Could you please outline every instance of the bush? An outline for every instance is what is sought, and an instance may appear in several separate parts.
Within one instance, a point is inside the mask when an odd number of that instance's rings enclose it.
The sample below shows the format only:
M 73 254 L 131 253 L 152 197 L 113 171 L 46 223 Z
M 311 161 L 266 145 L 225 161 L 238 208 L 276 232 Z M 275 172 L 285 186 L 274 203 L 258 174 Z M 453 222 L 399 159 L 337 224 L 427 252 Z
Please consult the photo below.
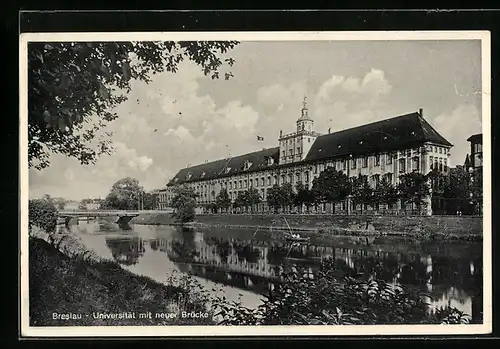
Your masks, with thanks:
M 31 231 L 33 226 L 36 226 L 41 229 L 45 232 L 49 234 L 55 232 L 57 224 L 58 211 L 55 205 L 50 201 L 42 199 L 35 199 L 29 201 L 29 230 Z
M 221 318 L 220 325 L 375 325 L 382 324 L 469 323 L 469 316 L 453 308 L 447 308 L 431 314 L 428 313 L 428 304 L 423 301 L 422 294 L 406 292 L 402 287 L 391 285 L 377 279 L 363 280 L 346 277 L 339 278 L 332 259 L 323 262 L 319 270 L 311 274 L 304 269 L 289 267 L 282 271 L 280 281 L 276 283 L 274 290 L 264 298 L 263 303 L 256 309 L 251 309 L 244 307 L 239 302 L 229 302 L 225 299 L 219 297 L 215 303 L 218 309 L 217 315 Z

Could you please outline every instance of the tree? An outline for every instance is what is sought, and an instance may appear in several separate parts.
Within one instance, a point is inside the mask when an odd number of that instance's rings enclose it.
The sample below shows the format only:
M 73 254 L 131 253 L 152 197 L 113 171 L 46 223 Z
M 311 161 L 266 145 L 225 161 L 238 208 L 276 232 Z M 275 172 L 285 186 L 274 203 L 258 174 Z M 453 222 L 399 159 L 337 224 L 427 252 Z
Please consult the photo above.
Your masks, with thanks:
M 368 182 L 367 176 L 359 174 L 358 177 L 354 178 L 352 186 L 352 194 L 354 205 L 361 205 L 361 214 L 363 211 L 363 207 L 373 204 L 373 190 Z
M 251 188 L 247 190 L 245 195 L 246 201 L 247 206 L 249 206 L 252 212 L 255 205 L 256 205 L 262 201 L 262 199 L 257 189 L 253 188 Z
M 216 208 L 221 209 L 227 210 L 231 205 L 232 202 L 226 189 L 221 189 L 221 190 L 217 195 L 215 200 Z
M 475 210 L 474 214 L 482 214 L 483 204 L 483 170 L 481 166 L 473 171 L 472 177 L 470 181 L 470 191 L 472 202 L 474 206 Z
M 378 211 L 379 209 L 379 204 L 385 204 L 390 206 L 396 203 L 398 199 L 398 192 L 396 187 L 391 184 L 385 176 L 384 176 L 376 186 L 373 195 L 372 201 Z
M 234 207 L 237 208 L 242 208 L 247 206 L 247 203 L 246 192 L 242 191 L 240 191 L 234 201 Z
M 130 177 L 126 177 L 114 183 L 109 194 L 106 197 L 101 207 L 105 209 L 133 210 L 137 210 L 139 202 L 139 195 L 143 192 L 143 188 L 139 185 L 139 181 Z
M 158 194 L 157 193 L 145 192 L 141 193 L 141 194 L 143 209 L 146 210 L 154 210 L 156 207 L 158 198 Z
M 280 191 L 280 196 L 279 194 L 281 207 L 288 209 L 291 207 L 294 201 L 295 194 L 291 183 L 285 183 L 281 186 Z
M 214 79 L 219 78 L 220 68 L 224 65 L 232 66 L 235 61 L 231 58 L 221 59 L 219 55 L 224 54 L 239 43 L 234 41 L 217 42 L 211 41 L 169 42 L 63 42 L 55 43 L 33 42 L 28 45 L 28 158 L 29 168 L 43 169 L 49 165 L 49 154 L 58 153 L 75 158 L 82 164 L 94 163 L 99 155 L 111 153 L 112 149 L 108 133 L 96 139 L 97 131 L 118 116 L 112 109 L 126 100 L 131 88 L 130 81 L 134 79 L 150 83 L 150 75 L 166 71 L 176 73 L 180 62 L 187 59 L 199 65 L 204 74 Z M 224 75 L 227 80 L 233 75 L 225 71 Z
M 52 201 L 45 198 L 30 200 L 29 203 L 29 219 L 28 223 L 30 233 L 33 226 L 36 226 L 41 229 L 48 234 L 52 234 L 56 231 L 58 214 L 57 209 Z
M 318 177 L 313 180 L 313 185 L 312 189 L 314 198 L 320 202 L 328 202 L 333 204 L 341 201 L 347 198 L 350 194 L 352 190 L 352 185 L 347 175 L 340 171 L 336 171 L 333 167 L 329 167 L 320 173 Z
M 304 204 L 307 208 L 308 211 L 310 206 L 314 201 L 314 198 L 313 193 L 309 188 L 302 183 L 298 183 L 296 186 L 296 194 L 294 197 L 293 204 L 297 207 L 299 207 L 302 211 L 302 207 Z
M 426 199 L 430 194 L 430 186 L 428 183 L 429 178 L 425 175 L 415 172 L 410 172 L 412 173 L 407 173 L 400 176 L 400 183 L 398 187 L 398 191 L 403 204 L 405 205 L 409 203 L 416 205 L 419 212 L 423 206 L 424 208 L 426 204 Z
M 194 220 L 195 216 L 196 199 L 199 195 L 193 190 L 195 189 L 185 186 L 178 186 L 173 189 L 174 191 L 174 196 L 171 204 L 174 209 L 172 216 L 177 222 L 184 223 L 189 222 Z
M 267 191 L 267 198 L 266 198 L 268 205 L 274 209 L 275 213 L 278 213 L 279 208 L 281 208 L 281 192 L 280 187 L 278 184 L 274 184 L 274 186 Z

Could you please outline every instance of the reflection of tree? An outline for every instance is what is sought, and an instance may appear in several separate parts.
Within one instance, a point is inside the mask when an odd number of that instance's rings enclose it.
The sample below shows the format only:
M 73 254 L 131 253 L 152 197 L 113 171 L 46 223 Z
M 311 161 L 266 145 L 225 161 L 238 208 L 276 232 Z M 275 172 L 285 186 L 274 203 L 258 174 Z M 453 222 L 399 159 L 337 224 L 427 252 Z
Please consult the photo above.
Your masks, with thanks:
M 227 241 L 220 241 L 216 243 L 217 251 L 218 254 L 221 259 L 224 263 L 226 263 L 229 255 L 231 252 L 231 244 Z
M 149 241 L 150 248 L 153 250 L 157 251 L 159 247 L 158 244 L 159 246 L 158 241 L 158 239 L 153 239 Z
M 143 256 L 145 251 L 144 247 L 144 243 L 142 239 L 136 237 L 128 239 L 121 238 L 117 239 L 106 237 L 105 241 L 107 246 L 110 250 L 115 261 L 123 265 L 134 265 L 138 263 L 139 258 Z
M 188 262 L 194 262 L 194 257 L 198 255 L 198 253 L 192 245 L 185 241 L 174 240 L 171 243 L 172 248 L 170 252 L 169 257 L 175 259 L 179 261 Z

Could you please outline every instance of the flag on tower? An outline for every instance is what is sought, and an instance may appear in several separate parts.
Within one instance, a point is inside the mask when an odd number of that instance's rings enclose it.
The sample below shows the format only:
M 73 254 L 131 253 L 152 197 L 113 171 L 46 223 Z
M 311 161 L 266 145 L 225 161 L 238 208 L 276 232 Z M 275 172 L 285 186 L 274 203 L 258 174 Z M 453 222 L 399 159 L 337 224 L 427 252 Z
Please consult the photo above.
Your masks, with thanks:
M 258 136 L 257 134 L 257 141 L 264 141 L 264 137 Z

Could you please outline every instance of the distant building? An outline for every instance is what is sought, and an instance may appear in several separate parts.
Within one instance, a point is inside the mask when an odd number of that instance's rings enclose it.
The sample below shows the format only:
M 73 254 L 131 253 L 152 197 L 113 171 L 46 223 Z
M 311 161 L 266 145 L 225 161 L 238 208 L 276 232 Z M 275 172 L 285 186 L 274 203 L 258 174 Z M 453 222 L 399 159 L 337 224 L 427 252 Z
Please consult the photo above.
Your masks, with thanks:
M 98 202 L 89 202 L 91 203 L 86 203 L 85 208 L 86 206 L 86 210 L 90 211 L 97 210 L 100 208 L 100 203 Z
M 257 211 L 265 212 L 270 210 L 266 202 L 267 191 L 276 184 L 291 183 L 294 188 L 297 183 L 302 183 L 310 188 L 314 179 L 326 168 L 333 167 L 350 177 L 356 177 L 360 174 L 368 176 L 369 182 L 374 187 L 384 176 L 391 184 L 398 185 L 400 175 L 411 172 L 427 174 L 433 167 L 446 174 L 448 167 L 451 144 L 432 127 L 423 117 L 423 110 L 332 133 L 322 134 L 314 131 L 314 124 L 305 100 L 300 116 L 296 122 L 296 131 L 288 134 L 280 133 L 278 140 L 279 146 L 254 152 L 239 156 L 227 158 L 181 169 L 160 193 L 159 208 L 168 207 L 173 195 L 172 189 L 177 185 L 186 184 L 192 187 L 199 195 L 197 204 L 203 209 L 213 202 L 220 191 L 226 189 L 231 199 L 235 199 L 240 191 L 254 188 L 258 190 L 263 202 L 258 204 Z M 335 205 L 335 212 L 347 210 L 347 201 Z M 318 208 L 323 212 L 332 212 L 333 208 L 327 203 Z
M 470 144 L 471 149 L 470 154 L 466 160 L 466 167 L 470 168 L 475 169 L 482 167 L 483 163 L 482 139 L 482 134 L 477 134 L 470 136 L 467 140 Z
M 64 210 L 69 211 L 78 211 L 80 203 L 76 201 L 68 201 L 65 203 Z

